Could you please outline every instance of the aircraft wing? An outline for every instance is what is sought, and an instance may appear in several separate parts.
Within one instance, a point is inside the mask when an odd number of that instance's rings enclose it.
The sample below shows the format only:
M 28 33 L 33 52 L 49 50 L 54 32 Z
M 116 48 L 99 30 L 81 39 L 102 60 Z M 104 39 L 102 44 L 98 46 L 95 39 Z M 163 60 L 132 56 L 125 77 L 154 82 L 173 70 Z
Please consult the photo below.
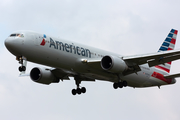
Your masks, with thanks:
M 127 56 L 123 57 L 123 59 L 127 64 L 129 66 L 134 66 L 141 65 L 147 63 L 148 63 L 149 67 L 155 66 L 157 65 L 166 63 L 172 61 L 179 59 L 180 59 L 180 50 L 169 50 L 171 51 L 166 51 L 158 52 L 154 53 L 146 54 L 131 56 Z
M 140 69 L 139 65 L 146 64 L 146 62 L 149 66 L 150 67 L 162 64 L 173 61 L 179 59 L 180 59 L 180 50 L 168 50 L 170 51 L 155 52 L 157 53 L 144 54 L 132 56 L 125 56 L 122 58 L 126 63 L 129 67 L 130 69 L 124 72 L 123 71 L 123 75 L 127 75 L 133 73 L 135 73 L 142 70 Z M 102 70 L 101 65 L 100 66 L 101 59 L 99 58 L 95 58 L 97 59 L 83 60 L 81 61 L 84 63 L 88 63 L 88 65 L 92 67 L 97 69 Z
M 55 77 L 62 80 L 62 81 L 65 80 L 70 80 L 69 76 L 70 77 L 74 77 L 81 80 L 82 81 L 95 81 L 95 79 L 89 78 L 80 74 L 78 74 L 75 72 L 70 71 L 56 68 L 53 68 L 50 70 Z
M 74 74 L 69 71 L 67 71 L 59 69 L 54 68 L 52 69 L 51 70 L 52 74 L 57 78 L 61 79 L 62 80 L 70 80 L 69 77 L 69 76 L 73 76 L 71 75 Z

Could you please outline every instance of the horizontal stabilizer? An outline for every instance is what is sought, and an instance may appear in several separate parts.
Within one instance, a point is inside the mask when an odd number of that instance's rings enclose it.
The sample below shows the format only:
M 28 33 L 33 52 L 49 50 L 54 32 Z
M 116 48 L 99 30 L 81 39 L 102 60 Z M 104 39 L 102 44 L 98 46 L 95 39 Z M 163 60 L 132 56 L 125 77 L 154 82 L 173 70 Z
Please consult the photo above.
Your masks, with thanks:
M 180 77 L 180 73 L 176 73 L 178 74 L 166 75 L 164 75 L 164 78 L 173 78 Z

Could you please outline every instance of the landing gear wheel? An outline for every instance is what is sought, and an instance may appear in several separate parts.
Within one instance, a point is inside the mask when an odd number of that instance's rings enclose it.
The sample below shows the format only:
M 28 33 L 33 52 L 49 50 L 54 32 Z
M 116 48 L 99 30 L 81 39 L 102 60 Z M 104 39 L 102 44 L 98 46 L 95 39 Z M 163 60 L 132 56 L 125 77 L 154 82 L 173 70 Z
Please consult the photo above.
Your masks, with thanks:
M 15 58 L 20 62 L 18 63 L 22 65 L 19 67 L 19 71 L 22 72 L 22 71 L 26 71 L 27 60 L 24 56 L 20 56 Z
M 123 81 L 123 86 L 126 87 L 127 87 L 127 81 Z
M 84 87 L 82 87 L 81 90 L 82 93 L 86 93 L 86 88 Z
M 123 88 L 123 83 L 121 82 L 118 83 L 119 88 Z
M 24 66 L 22 66 L 22 70 L 25 71 L 26 71 L 26 67 Z
M 26 67 L 24 66 L 20 66 L 19 69 L 20 73 L 21 72 L 26 70 Z
M 114 89 L 117 89 L 118 87 L 118 83 L 114 83 L 113 86 Z
M 22 72 L 22 66 L 20 66 L 19 69 L 20 72 Z
M 114 83 L 113 86 L 114 89 L 126 87 L 128 83 L 126 82 L 128 81 L 124 81 L 122 82 Z
M 86 88 L 85 87 L 81 87 L 83 88 L 72 89 L 72 91 L 71 91 L 73 95 L 79 94 L 80 95 L 82 93 L 86 93 Z
M 76 95 L 77 92 L 76 89 L 72 89 L 72 94 L 75 95 Z
M 81 89 L 79 88 L 77 88 L 77 93 L 80 94 L 81 94 Z

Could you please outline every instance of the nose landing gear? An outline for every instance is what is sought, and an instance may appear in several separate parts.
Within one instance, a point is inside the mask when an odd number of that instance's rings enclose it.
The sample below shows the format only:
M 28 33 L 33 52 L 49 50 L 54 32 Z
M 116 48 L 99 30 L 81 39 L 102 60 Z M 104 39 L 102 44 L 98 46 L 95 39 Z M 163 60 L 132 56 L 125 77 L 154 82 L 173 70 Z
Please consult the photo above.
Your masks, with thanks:
M 18 68 L 20 72 L 25 72 L 26 70 L 27 61 L 25 57 L 24 56 L 20 56 L 20 57 L 15 58 L 20 62 L 18 63 L 22 65 Z

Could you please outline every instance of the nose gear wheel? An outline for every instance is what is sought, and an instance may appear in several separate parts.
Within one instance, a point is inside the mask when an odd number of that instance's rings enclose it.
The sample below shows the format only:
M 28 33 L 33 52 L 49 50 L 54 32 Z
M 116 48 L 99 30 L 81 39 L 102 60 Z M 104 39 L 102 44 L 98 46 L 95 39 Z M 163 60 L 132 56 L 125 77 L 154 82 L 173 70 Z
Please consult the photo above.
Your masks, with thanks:
M 22 65 L 18 68 L 20 72 L 26 71 L 26 69 L 27 61 L 25 57 L 22 56 L 15 58 L 20 62 L 18 63 Z

